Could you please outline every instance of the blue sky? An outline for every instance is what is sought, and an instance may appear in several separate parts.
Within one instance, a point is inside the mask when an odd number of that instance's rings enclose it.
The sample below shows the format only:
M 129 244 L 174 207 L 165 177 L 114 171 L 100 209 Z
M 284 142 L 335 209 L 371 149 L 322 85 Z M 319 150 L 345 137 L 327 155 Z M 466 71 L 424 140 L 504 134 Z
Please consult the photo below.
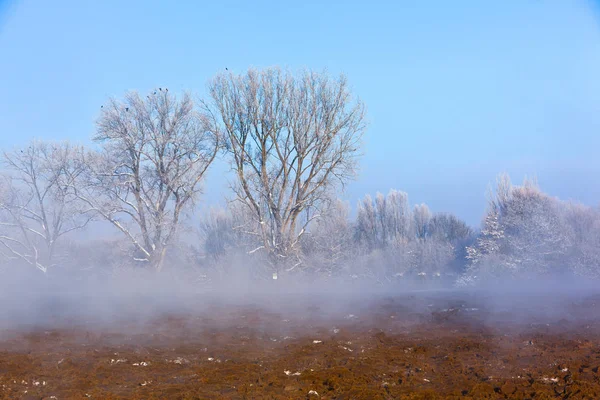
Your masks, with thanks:
M 343 196 L 353 204 L 366 193 L 387 192 L 391 187 L 407 191 L 412 202 L 426 202 L 435 211 L 451 211 L 477 226 L 485 207 L 485 190 L 499 172 L 508 171 L 516 182 L 526 175 L 536 175 L 543 189 L 553 195 L 594 205 L 600 204 L 600 78 L 600 19 L 591 2 L 574 0 L 436 1 L 233 1 L 211 2 L 189 1 L 12 1 L 0 0 L 0 147 L 20 146 L 32 138 L 65 139 L 88 142 L 101 104 L 110 96 L 119 96 L 131 88 L 144 92 L 158 86 L 192 90 L 202 95 L 209 78 L 226 67 L 237 73 L 252 67 L 278 66 L 343 72 L 367 106 L 370 123 L 360 175 Z M 227 168 L 217 164 L 206 184 L 206 202 L 213 205 L 227 194 L 223 176 Z

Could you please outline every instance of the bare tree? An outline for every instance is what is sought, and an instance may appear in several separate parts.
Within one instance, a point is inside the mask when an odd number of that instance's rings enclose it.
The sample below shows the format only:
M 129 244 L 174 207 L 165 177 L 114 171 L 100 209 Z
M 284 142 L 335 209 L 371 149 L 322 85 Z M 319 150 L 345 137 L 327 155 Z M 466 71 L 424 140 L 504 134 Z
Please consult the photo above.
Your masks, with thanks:
M 190 95 L 186 93 L 180 99 L 162 88 L 143 98 L 137 92 L 127 93 L 123 101 L 112 99 L 103 108 L 97 123 L 97 134 L 93 139 L 103 147 L 100 152 L 88 154 L 83 162 L 88 166 L 86 179 L 73 186 L 74 193 L 92 209 L 124 234 L 134 246 L 136 251 L 134 258 L 139 261 L 148 262 L 155 270 L 161 270 L 167 248 L 177 232 L 182 214 L 192 206 L 200 191 L 200 184 L 218 151 L 218 138 L 208 128 L 207 122 L 197 111 Z
M 0 246 L 7 257 L 19 259 L 45 273 L 53 265 L 57 244 L 62 237 L 71 232 L 84 228 L 92 217 L 86 208 L 73 196 L 69 193 L 69 187 L 83 172 L 82 166 L 76 162 L 84 148 L 65 143 L 50 143 L 34 141 L 28 147 L 4 154 L 3 159 L 7 172 L 5 176 L 4 195 L 0 203 L 0 209 L 4 217 L 1 223 L 5 230 L 0 236 Z
M 205 103 L 205 113 L 215 121 L 215 131 L 227 137 L 227 149 L 238 180 L 233 186 L 237 199 L 249 209 L 256 221 L 255 233 L 261 237 L 261 247 L 267 251 L 274 265 L 286 264 L 289 271 L 299 265 L 296 258 L 299 242 L 309 223 L 320 215 L 320 211 L 330 197 L 330 192 L 339 184 L 343 185 L 355 175 L 362 135 L 365 128 L 363 104 L 352 97 L 345 76 L 333 79 L 324 74 L 305 72 L 296 76 L 275 68 L 260 71 L 252 70 L 240 76 L 229 73 L 216 76 L 209 84 L 211 103 Z M 309 209 L 311 213 L 302 223 L 298 217 Z

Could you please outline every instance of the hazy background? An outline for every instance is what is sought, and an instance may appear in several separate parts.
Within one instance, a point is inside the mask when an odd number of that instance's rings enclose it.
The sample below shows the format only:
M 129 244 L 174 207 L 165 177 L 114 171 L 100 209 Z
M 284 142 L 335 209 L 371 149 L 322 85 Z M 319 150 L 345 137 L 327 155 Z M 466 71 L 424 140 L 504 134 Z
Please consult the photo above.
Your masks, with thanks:
M 409 192 L 411 203 L 427 202 L 434 211 L 451 211 L 473 225 L 478 225 L 485 206 L 484 191 L 499 171 L 506 171 L 518 182 L 524 174 L 536 175 L 546 193 L 596 206 L 600 197 L 600 187 L 596 183 L 600 170 L 600 78 L 600 30 L 598 5 L 591 1 L 509 0 L 500 2 L 464 1 L 402 1 L 332 1 L 328 2 L 228 1 L 200 2 L 190 1 L 0 1 L 0 148 L 26 144 L 32 137 L 89 142 L 100 106 L 110 96 L 120 96 L 128 89 L 146 91 L 159 86 L 204 93 L 206 80 L 226 67 L 239 74 L 251 66 L 261 67 L 279 65 L 295 69 L 305 67 L 346 73 L 356 93 L 367 103 L 370 123 L 360 177 L 343 196 L 353 204 L 365 194 L 397 188 Z M 227 168 L 221 160 L 211 171 L 204 200 L 210 205 L 221 201 L 227 190 L 222 177 Z

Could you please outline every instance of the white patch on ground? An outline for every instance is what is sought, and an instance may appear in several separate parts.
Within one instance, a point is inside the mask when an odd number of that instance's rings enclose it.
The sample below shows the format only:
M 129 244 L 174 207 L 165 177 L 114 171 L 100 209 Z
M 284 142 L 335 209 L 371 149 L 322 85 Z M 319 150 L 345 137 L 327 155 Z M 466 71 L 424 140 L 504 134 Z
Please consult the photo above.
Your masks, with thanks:
M 558 383 L 559 379 L 555 377 L 551 378 L 543 377 L 541 380 L 545 383 L 549 384 L 550 383 Z
M 148 364 L 150 363 L 146 362 L 143 361 L 138 363 L 134 363 L 131 365 L 136 366 L 142 366 L 144 367 L 150 365 Z
M 189 364 L 190 362 L 190 361 L 186 359 L 181 357 L 177 357 L 176 359 L 172 360 L 164 360 L 168 363 L 172 363 L 181 365 L 185 364 Z

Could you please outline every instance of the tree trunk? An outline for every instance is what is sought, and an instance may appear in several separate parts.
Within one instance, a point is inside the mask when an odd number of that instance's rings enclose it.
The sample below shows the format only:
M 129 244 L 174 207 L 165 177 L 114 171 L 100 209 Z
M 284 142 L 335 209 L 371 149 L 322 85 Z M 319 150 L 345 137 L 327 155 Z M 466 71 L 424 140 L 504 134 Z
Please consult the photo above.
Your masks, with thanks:
M 162 247 L 161 249 L 156 251 L 155 254 L 152 255 L 151 264 L 156 272 L 160 272 L 162 270 L 166 253 L 166 247 Z

